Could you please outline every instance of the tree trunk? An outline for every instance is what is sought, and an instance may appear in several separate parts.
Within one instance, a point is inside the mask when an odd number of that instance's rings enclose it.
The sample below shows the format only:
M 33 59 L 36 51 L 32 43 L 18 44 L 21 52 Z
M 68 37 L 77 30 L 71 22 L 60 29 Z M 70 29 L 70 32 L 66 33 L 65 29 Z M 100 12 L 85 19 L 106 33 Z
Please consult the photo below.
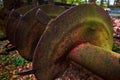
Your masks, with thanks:
M 66 3 L 66 0 L 60 0 L 63 2 L 61 3 Z
M 108 0 L 107 7 L 111 6 L 110 5 L 110 0 Z
M 32 4 L 32 0 L 27 0 L 27 4 Z
M 39 5 L 40 4 L 43 4 L 44 2 L 44 0 L 38 0 Z
M 120 0 L 115 0 L 114 4 L 117 6 L 120 6 Z
M 101 0 L 100 5 L 101 6 L 103 6 L 103 1 L 105 0 Z
M 89 0 L 89 3 L 93 3 L 96 4 L 96 0 Z
M 85 0 L 85 3 L 87 3 L 87 0 Z

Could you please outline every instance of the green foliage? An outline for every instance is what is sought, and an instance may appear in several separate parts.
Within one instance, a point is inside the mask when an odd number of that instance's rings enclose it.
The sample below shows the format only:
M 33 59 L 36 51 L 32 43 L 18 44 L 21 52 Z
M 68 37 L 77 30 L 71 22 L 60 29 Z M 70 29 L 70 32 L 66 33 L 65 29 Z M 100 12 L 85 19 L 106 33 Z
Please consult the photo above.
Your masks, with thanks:
M 14 51 L 13 50 L 12 54 L 6 55 L 8 56 L 4 55 L 0 55 L 0 80 L 18 80 L 16 79 L 20 76 L 16 75 L 12 75 L 16 73 L 14 72 L 18 72 L 21 70 L 15 70 L 18 69 L 23 66 L 24 66 L 29 62 L 24 59 Z M 25 79 L 28 80 L 30 79 Z
M 66 2 L 66 4 L 72 4 L 76 5 L 86 3 L 85 0 L 65 0 Z M 55 2 L 62 2 L 64 0 L 55 0 Z
M 18 57 L 16 57 L 14 61 L 14 65 L 17 66 L 19 66 L 24 65 L 28 62 L 20 56 Z
M 12 59 L 14 58 L 12 57 L 2 55 L 0 55 L 0 60 L 1 58 L 0 63 L 3 63 L 5 66 L 11 64 L 12 62 L 13 60 Z M 12 61 L 8 60 L 11 59 Z
M 81 4 L 85 4 L 89 2 L 89 0 L 53 0 L 56 2 L 62 2 L 60 3 L 66 2 L 66 4 L 77 5 Z M 103 2 L 103 5 L 101 5 L 105 8 L 107 8 L 108 7 L 108 3 L 107 2 Z M 96 0 L 96 4 L 99 5 L 101 4 L 100 0 Z M 110 0 L 110 2 L 111 2 L 111 1 Z
M 120 47 L 116 44 L 114 44 L 113 47 L 112 51 L 119 52 L 120 52 Z
M 13 56 L 9 55 L 5 56 L 4 55 L 0 55 L 0 60 L 1 58 L 0 63 L 3 63 L 5 66 L 13 64 L 13 65 L 17 66 L 21 66 L 26 64 L 28 62 L 20 56 Z
M 3 8 L 4 7 L 4 3 L 3 0 L 0 0 L 0 8 Z
M 10 79 L 10 75 L 6 72 L 3 72 L 1 76 L 0 75 L 0 80 L 6 80 Z

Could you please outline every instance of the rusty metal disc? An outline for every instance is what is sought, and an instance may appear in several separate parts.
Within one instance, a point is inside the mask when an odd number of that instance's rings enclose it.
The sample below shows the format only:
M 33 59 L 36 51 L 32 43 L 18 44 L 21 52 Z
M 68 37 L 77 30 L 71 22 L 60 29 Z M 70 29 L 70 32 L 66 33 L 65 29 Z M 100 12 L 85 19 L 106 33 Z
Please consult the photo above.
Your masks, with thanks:
M 23 15 L 28 11 L 34 7 L 36 7 L 32 5 L 28 5 L 26 6 L 21 7 L 17 9 L 16 8 L 16 12 L 17 12 Z
M 36 46 L 38 41 L 46 26 L 46 24 L 43 24 L 38 21 L 35 16 L 36 12 L 38 8 L 34 8 L 32 9 L 25 14 L 19 23 L 19 25 L 16 30 L 15 37 L 15 45 L 20 54 L 21 55 L 26 59 L 31 61 L 32 59 L 34 49 Z
M 8 40 L 9 40 L 13 45 L 15 41 L 14 40 L 14 34 L 18 23 L 20 18 L 20 14 L 18 13 L 14 10 L 12 10 L 9 16 L 6 28 L 6 32 Z
M 64 6 L 60 6 L 48 4 L 46 5 L 41 5 L 40 7 L 46 14 L 52 18 L 54 18 L 59 15 L 63 12 L 65 11 L 65 7 Z
M 21 20 L 21 23 L 20 21 L 19 25 L 16 30 L 15 37 L 15 45 L 20 54 L 21 55 L 26 59 L 30 61 L 32 60 L 34 50 L 37 45 L 37 43 L 42 34 L 45 29 L 48 22 L 49 22 L 50 18 L 48 17 L 45 18 L 45 16 L 45 15 L 38 14 L 38 17 L 36 17 L 36 12 L 39 7 L 42 11 L 41 6 L 39 6 L 37 7 L 32 9 L 26 13 L 25 14 Z M 61 11 L 64 12 L 61 10 L 63 10 L 63 7 L 62 9 L 58 7 L 60 9 L 58 10 L 56 7 L 56 12 L 54 12 L 55 10 L 55 8 L 53 12 L 53 10 L 50 10 L 50 12 L 48 11 L 47 13 L 45 12 L 47 14 L 51 13 L 52 11 L 54 15 L 55 14 L 57 13 L 58 16 L 59 15 L 61 12 L 59 11 Z M 51 9 L 50 5 L 49 7 L 46 8 Z M 41 22 L 41 18 L 44 18 L 42 21 Z M 58 12 L 60 13 L 58 14 Z M 42 22 L 44 23 L 41 23 Z
M 34 6 L 28 5 L 30 6 L 25 6 L 15 10 L 14 9 L 11 11 L 7 22 L 6 31 L 7 36 L 10 42 L 14 45 L 15 43 L 14 36 L 15 38 L 15 31 L 20 20 L 20 19 L 24 13 L 32 8 Z
M 67 56 L 72 49 L 79 44 L 88 42 L 94 45 L 110 50 L 112 47 L 113 40 L 112 35 L 112 25 L 110 17 L 109 17 L 107 12 L 106 12 L 100 7 L 96 5 L 90 4 L 85 4 L 77 6 L 76 6 L 66 11 L 61 15 L 58 17 L 48 25 L 44 33 L 40 39 L 34 53 L 33 64 L 33 69 L 36 70 L 35 75 L 37 79 L 38 80 L 53 80 L 59 73 L 63 73 L 67 66 L 69 62 L 66 59 Z

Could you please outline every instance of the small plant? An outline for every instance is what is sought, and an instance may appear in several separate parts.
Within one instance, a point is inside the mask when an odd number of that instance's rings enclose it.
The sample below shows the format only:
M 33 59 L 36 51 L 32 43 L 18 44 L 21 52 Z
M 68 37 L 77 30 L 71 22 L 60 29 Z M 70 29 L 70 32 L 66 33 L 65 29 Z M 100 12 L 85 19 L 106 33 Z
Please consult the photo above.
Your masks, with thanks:
M 14 64 L 16 66 L 21 66 L 26 64 L 28 62 L 20 56 L 13 56 L 9 55 L 7 56 L 3 56 L 1 55 L 0 57 L 2 61 L 0 61 L 0 62 L 4 61 L 3 62 L 5 66 L 12 64 Z
M 5 80 L 10 79 L 10 75 L 6 72 L 3 72 L 1 76 L 0 75 L 0 80 Z
M 112 51 L 114 51 L 118 53 L 120 53 L 120 47 L 116 44 L 114 42 Z
M 30 62 L 27 61 L 18 54 L 17 53 L 13 51 L 12 54 L 5 56 L 7 55 L 0 55 L 0 80 L 16 80 L 20 77 L 17 75 L 16 74 L 22 70 L 21 68 L 25 66 L 26 66 L 26 64 Z M 28 80 L 30 79 L 26 79 L 24 80 Z
M 28 62 L 20 56 L 19 56 L 15 58 L 14 63 L 15 66 L 21 66 L 26 64 Z

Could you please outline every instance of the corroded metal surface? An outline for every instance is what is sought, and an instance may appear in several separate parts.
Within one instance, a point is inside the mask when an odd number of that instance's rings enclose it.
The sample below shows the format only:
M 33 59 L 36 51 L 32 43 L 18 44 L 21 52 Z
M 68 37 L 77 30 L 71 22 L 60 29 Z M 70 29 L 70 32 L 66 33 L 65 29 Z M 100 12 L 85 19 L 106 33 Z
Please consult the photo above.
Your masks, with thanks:
M 65 11 L 65 7 L 64 6 L 60 6 L 48 4 L 49 5 L 41 5 L 40 7 L 46 14 L 52 18 L 54 18 L 59 15 L 63 12 Z
M 28 6 L 23 6 L 17 9 L 16 8 L 16 12 L 17 12 L 23 15 L 28 11 L 34 7 L 36 6 L 30 5 L 26 5 Z
M 68 63 L 69 63 L 67 59 L 66 61 L 66 57 L 71 49 L 72 49 L 76 46 L 82 43 L 89 42 L 97 46 L 102 47 L 106 49 L 111 50 L 113 41 L 112 34 L 112 26 L 110 17 L 109 17 L 107 12 L 106 12 L 100 7 L 96 5 L 89 4 L 86 4 L 82 5 L 76 6 L 72 8 L 65 12 L 54 20 L 50 22 L 41 38 L 40 39 L 38 44 L 35 50 L 34 54 L 33 65 L 33 69 L 35 69 L 36 70 L 35 75 L 36 76 L 38 80 L 52 80 L 60 73 L 64 72 L 64 71 L 66 68 Z
M 52 10 L 51 9 L 49 13 L 49 11 L 47 12 L 41 12 L 43 11 L 45 10 L 40 9 L 41 7 L 42 6 L 37 6 L 39 7 L 36 7 L 30 10 L 26 13 L 24 15 L 22 19 L 21 18 L 21 22 L 19 22 L 19 25 L 16 30 L 15 37 L 15 45 L 18 50 L 22 56 L 26 59 L 31 61 L 33 56 L 33 53 L 38 41 L 46 27 L 47 23 L 51 20 L 50 19 L 46 14 L 48 14 L 52 12 L 54 14 L 52 15 L 56 16 L 55 14 L 59 15 L 63 9 L 63 8 L 60 7 L 59 9 L 59 5 L 56 9 Z M 52 8 L 50 6 L 46 7 L 48 8 L 48 10 Z M 37 10 L 38 8 L 38 12 Z M 41 10 L 42 10 L 42 11 L 39 11 Z M 65 11 L 65 8 L 64 9 Z
M 7 37 L 12 44 L 15 45 L 14 43 L 15 43 L 14 37 L 16 28 L 18 23 L 20 19 L 20 14 L 18 13 L 13 9 L 10 14 L 8 20 L 6 28 L 6 31 Z
M 33 53 L 39 39 L 46 27 L 46 24 L 44 24 L 37 20 L 35 16 L 36 12 L 38 8 L 39 7 L 35 8 L 34 8 L 30 10 L 26 13 L 23 15 L 23 17 L 19 23 L 19 25 L 16 30 L 15 37 L 15 45 L 20 54 L 21 55 L 26 59 L 31 61 L 32 59 Z M 51 20 L 48 18 L 50 17 L 46 18 L 46 22 L 47 21 Z M 48 15 L 43 15 L 46 16 Z
M 68 57 L 72 60 L 79 64 L 88 69 L 94 73 L 98 74 L 97 75 L 102 77 L 103 79 L 108 80 L 120 80 L 120 54 L 113 52 L 109 50 L 107 50 L 103 48 L 89 44 L 90 43 L 84 43 L 86 44 L 81 44 L 73 49 L 69 54 Z
M 36 12 L 35 16 L 38 21 L 40 21 L 40 23 L 47 25 L 51 18 L 44 12 L 39 8 L 38 9 Z
M 15 32 L 17 27 L 20 20 L 21 17 L 22 19 L 22 15 L 23 15 L 34 6 L 28 5 L 30 6 L 25 6 L 15 10 L 13 9 L 10 13 L 7 23 L 6 29 L 6 33 L 8 38 L 13 45 L 15 45 L 15 38 L 14 40 L 15 36 Z

